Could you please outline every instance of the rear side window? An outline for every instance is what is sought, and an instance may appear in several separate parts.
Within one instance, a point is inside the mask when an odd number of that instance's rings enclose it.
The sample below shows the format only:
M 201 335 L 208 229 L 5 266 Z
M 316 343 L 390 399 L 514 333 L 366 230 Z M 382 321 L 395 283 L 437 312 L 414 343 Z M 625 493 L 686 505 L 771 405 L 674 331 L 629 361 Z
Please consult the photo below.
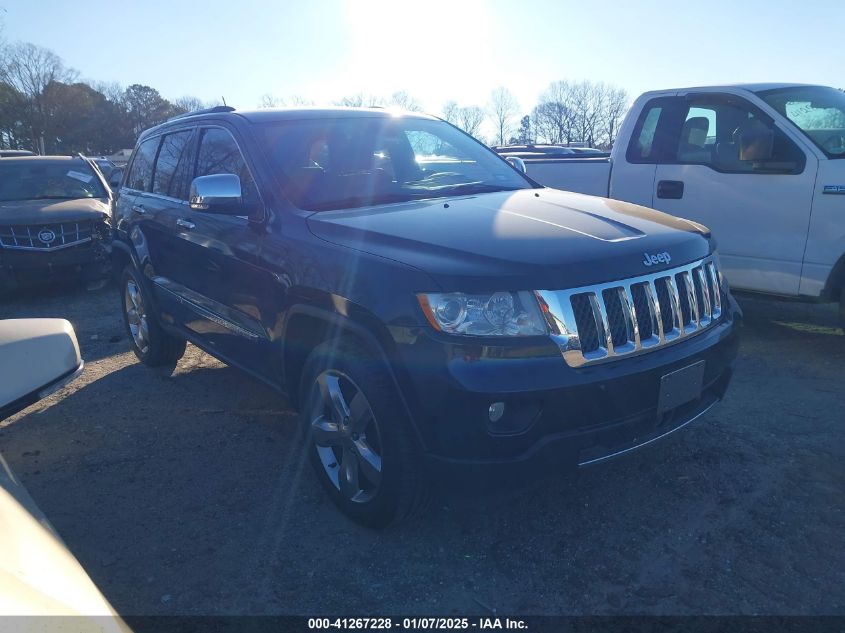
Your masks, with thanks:
M 220 128 L 208 128 L 203 130 L 197 155 L 195 177 L 218 174 L 233 174 L 239 176 L 241 183 L 242 197 L 245 204 L 258 204 L 259 198 L 255 183 L 237 144 L 229 132 Z
M 153 167 L 160 137 L 156 137 L 147 140 L 141 143 L 137 150 L 130 169 L 126 182 L 129 188 L 141 191 L 150 191 L 153 171 Z
M 188 146 L 192 131 L 181 131 L 165 135 L 160 147 L 153 177 L 152 189 L 153 193 L 181 199 L 187 199 L 187 183 L 189 167 Z

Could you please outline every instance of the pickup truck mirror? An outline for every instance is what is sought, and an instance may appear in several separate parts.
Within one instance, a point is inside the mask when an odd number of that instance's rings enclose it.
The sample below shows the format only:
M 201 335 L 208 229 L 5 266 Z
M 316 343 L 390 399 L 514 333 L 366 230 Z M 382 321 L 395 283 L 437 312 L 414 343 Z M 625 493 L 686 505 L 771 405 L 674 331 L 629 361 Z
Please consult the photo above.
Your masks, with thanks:
M 523 174 L 526 174 L 527 170 L 526 166 L 524 162 L 521 158 L 513 156 L 506 157 L 506 161 Z
M 232 215 L 241 215 L 245 213 L 242 197 L 241 183 L 239 177 L 233 174 L 217 174 L 197 177 L 191 182 L 189 203 L 192 209 L 212 213 Z
M 75 333 L 70 323 L 63 319 L 0 319 L 0 375 L 3 379 L 0 383 L 0 419 L 11 416 L 50 394 L 74 378 L 81 372 L 83 366 Z

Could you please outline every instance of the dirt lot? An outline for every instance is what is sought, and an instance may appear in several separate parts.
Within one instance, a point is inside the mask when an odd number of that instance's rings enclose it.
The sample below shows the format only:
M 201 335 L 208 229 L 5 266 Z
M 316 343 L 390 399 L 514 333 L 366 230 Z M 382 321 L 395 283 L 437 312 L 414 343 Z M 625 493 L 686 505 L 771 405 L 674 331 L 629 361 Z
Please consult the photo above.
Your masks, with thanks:
M 295 416 L 273 391 L 191 347 L 172 375 L 144 368 L 130 352 L 119 315 L 115 288 L 94 291 L 51 291 L 0 303 L 0 317 L 63 316 L 76 326 L 87 368 L 81 380 L 0 426 L 0 450 L 108 599 L 121 614 L 407 613 L 592 614 L 648 613 L 845 614 L 845 566 L 843 560 L 845 465 L 845 339 L 831 307 L 740 298 L 747 317 L 740 362 L 728 400 L 698 423 L 658 445 L 612 463 L 520 489 L 477 496 L 440 497 L 424 521 L 380 534 L 355 526 L 336 511 L 319 488 L 297 445 Z

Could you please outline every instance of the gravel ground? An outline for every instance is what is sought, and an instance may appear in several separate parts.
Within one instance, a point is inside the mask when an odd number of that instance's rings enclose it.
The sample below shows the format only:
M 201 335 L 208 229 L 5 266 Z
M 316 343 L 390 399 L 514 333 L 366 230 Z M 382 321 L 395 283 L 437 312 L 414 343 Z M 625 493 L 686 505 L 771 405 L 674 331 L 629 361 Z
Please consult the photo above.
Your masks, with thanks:
M 728 399 L 699 422 L 663 442 L 615 462 L 505 492 L 440 496 L 424 520 L 380 533 L 357 527 L 338 513 L 323 494 L 298 446 L 295 415 L 275 392 L 191 346 L 173 374 L 149 369 L 136 362 L 124 334 L 114 287 L 97 290 L 46 291 L 0 303 L 0 317 L 62 316 L 74 323 L 87 365 L 84 375 L 61 392 L 0 424 L 0 450 L 107 598 L 121 614 L 275 614 L 332 613 L 371 615 L 414 613 L 585 614 L 845 614 L 845 580 L 843 494 L 845 487 L 845 341 L 833 308 L 741 297 L 747 320 L 738 368 Z

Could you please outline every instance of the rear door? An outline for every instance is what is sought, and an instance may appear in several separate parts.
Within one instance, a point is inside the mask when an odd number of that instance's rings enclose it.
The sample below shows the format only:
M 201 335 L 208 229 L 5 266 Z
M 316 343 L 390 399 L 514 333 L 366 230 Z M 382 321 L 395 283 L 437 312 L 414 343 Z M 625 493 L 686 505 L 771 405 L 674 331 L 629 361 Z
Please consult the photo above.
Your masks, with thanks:
M 675 98 L 665 102 L 657 133 L 659 143 L 653 189 L 653 208 L 702 223 L 711 229 L 719 247 L 723 269 L 731 284 L 739 288 L 788 295 L 798 295 L 804 249 L 807 239 L 813 190 L 817 169 L 817 159 L 759 108 L 742 97 L 720 93 L 699 93 Z
M 156 148 L 149 175 L 144 174 L 144 180 L 132 181 L 135 162 L 128 178 L 136 194 L 131 206 L 131 214 L 139 230 L 134 232 L 132 238 L 139 255 L 142 251 L 147 259 L 142 264 L 142 272 L 155 282 L 153 286 L 162 320 L 170 324 L 177 323 L 184 314 L 184 306 L 173 294 L 161 291 L 159 280 L 176 278 L 183 274 L 178 256 L 178 245 L 176 219 L 183 214 L 186 207 L 191 166 L 194 129 L 188 127 L 167 132 L 145 142 Z M 145 147 L 143 143 L 138 152 Z

